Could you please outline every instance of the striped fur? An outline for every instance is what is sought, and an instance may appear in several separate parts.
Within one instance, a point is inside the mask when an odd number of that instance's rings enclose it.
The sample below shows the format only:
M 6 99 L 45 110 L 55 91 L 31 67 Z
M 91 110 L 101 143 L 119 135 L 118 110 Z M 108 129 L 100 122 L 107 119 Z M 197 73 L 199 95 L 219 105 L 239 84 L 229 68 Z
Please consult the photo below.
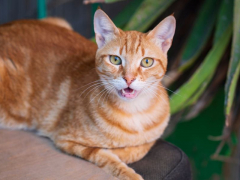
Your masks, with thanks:
M 104 12 L 99 9 L 95 15 L 95 23 L 98 23 L 99 18 L 104 17 L 107 28 L 113 28 L 113 35 L 109 30 L 106 37 L 96 24 L 95 29 L 98 46 L 68 28 L 60 27 L 59 22 L 52 23 L 53 19 L 48 22 L 32 20 L 11 22 L 0 27 L 0 126 L 13 129 L 36 129 L 40 135 L 46 136 L 53 140 L 57 147 L 70 154 L 76 155 L 94 163 L 118 178 L 124 180 L 139 180 L 144 179 L 125 164 L 134 162 L 144 157 L 164 131 L 168 123 L 169 117 L 169 102 L 167 93 L 161 84 L 161 80 L 167 69 L 167 57 L 166 44 L 172 40 L 163 41 L 160 48 L 154 30 L 147 34 L 134 31 L 125 32 L 116 28 Z M 128 87 L 123 77 L 136 79 L 128 86 L 140 93 L 133 99 L 124 99 L 120 97 L 117 90 Z M 146 57 L 154 58 L 154 65 L 149 68 L 140 67 L 140 61 Z M 110 63 L 109 55 L 116 55 L 122 58 L 122 65 L 116 66 Z

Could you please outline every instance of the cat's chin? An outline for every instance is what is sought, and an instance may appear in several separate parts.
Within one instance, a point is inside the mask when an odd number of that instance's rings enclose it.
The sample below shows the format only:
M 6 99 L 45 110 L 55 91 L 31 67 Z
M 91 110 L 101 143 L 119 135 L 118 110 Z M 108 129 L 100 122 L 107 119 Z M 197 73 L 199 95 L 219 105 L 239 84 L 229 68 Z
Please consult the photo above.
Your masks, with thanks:
M 139 93 L 139 91 L 137 91 L 128 87 L 129 88 L 121 89 L 123 90 L 118 90 L 118 94 L 121 98 L 129 100 L 127 99 L 133 99 L 137 97 Z

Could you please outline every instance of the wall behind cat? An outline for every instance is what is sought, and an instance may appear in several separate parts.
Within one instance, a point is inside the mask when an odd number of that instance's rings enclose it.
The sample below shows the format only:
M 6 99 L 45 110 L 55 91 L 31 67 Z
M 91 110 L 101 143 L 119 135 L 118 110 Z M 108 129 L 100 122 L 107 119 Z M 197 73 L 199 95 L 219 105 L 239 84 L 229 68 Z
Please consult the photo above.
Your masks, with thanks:
M 61 0 L 63 1 L 55 0 L 45 0 L 47 8 L 46 11 L 47 16 L 60 17 L 65 19 L 72 25 L 73 29 L 85 37 L 90 38 L 93 36 L 93 15 L 96 9 L 96 4 L 84 5 L 82 0 Z M 38 5 L 37 0 L 0 0 L 0 24 L 3 24 L 12 21 L 20 19 L 37 19 L 38 15 Z M 120 2 L 109 4 L 100 4 L 101 8 L 112 18 L 113 18 L 122 11 L 122 9 L 128 5 L 130 1 L 120 1 Z

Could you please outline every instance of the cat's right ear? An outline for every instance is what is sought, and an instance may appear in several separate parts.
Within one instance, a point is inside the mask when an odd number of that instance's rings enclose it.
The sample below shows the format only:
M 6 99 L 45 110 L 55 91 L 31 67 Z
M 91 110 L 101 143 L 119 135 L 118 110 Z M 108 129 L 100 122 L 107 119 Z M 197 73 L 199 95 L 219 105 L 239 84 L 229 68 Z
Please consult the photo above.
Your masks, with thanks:
M 149 37 L 162 49 L 163 53 L 167 54 L 168 51 L 171 46 L 173 37 L 175 33 L 176 24 L 176 20 L 173 15 L 167 17 L 163 20 L 151 31 L 146 35 Z
M 110 41 L 118 34 L 119 34 L 119 30 L 118 29 L 107 15 L 108 14 L 104 13 L 101 9 L 99 9 L 95 12 L 94 19 L 94 26 L 95 36 L 98 47 L 99 48 L 103 47 L 106 43 Z

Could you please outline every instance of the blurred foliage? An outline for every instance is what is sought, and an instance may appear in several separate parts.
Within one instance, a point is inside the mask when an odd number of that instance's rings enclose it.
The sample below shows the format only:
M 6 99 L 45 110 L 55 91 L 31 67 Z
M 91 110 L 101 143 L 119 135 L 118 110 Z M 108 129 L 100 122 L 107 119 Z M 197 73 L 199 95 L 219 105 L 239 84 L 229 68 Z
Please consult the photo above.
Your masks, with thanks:
M 146 31 L 149 27 L 158 17 L 162 13 L 176 0 L 144 0 L 137 9 L 133 16 L 132 15 L 126 26 L 122 29 L 127 30 L 131 30 Z
M 200 54 L 208 40 L 210 36 L 214 26 L 214 22 L 216 21 L 219 4 L 218 0 L 213 0 L 209 1 L 205 1 L 201 8 L 198 12 L 201 12 L 198 16 L 195 21 L 194 26 L 186 42 L 186 46 L 182 54 L 179 70 L 182 71 L 186 70 L 186 68 L 191 66 Z
M 174 144 L 179 147 L 187 154 L 192 165 L 193 177 L 194 180 L 220 180 L 223 175 L 222 169 L 224 164 L 218 161 L 214 161 L 210 158 L 212 154 L 215 150 L 219 142 L 213 142 L 208 139 L 209 135 L 218 135 L 221 131 L 222 127 L 224 124 L 224 104 L 222 103 L 224 100 L 224 92 L 223 87 L 217 92 L 216 96 L 209 106 L 201 112 L 198 116 L 193 118 L 191 121 L 187 121 L 177 124 L 177 128 L 175 130 L 172 134 L 168 136 L 166 140 Z M 224 149 L 223 152 L 224 153 L 228 150 Z M 235 180 L 230 178 L 227 180 Z

